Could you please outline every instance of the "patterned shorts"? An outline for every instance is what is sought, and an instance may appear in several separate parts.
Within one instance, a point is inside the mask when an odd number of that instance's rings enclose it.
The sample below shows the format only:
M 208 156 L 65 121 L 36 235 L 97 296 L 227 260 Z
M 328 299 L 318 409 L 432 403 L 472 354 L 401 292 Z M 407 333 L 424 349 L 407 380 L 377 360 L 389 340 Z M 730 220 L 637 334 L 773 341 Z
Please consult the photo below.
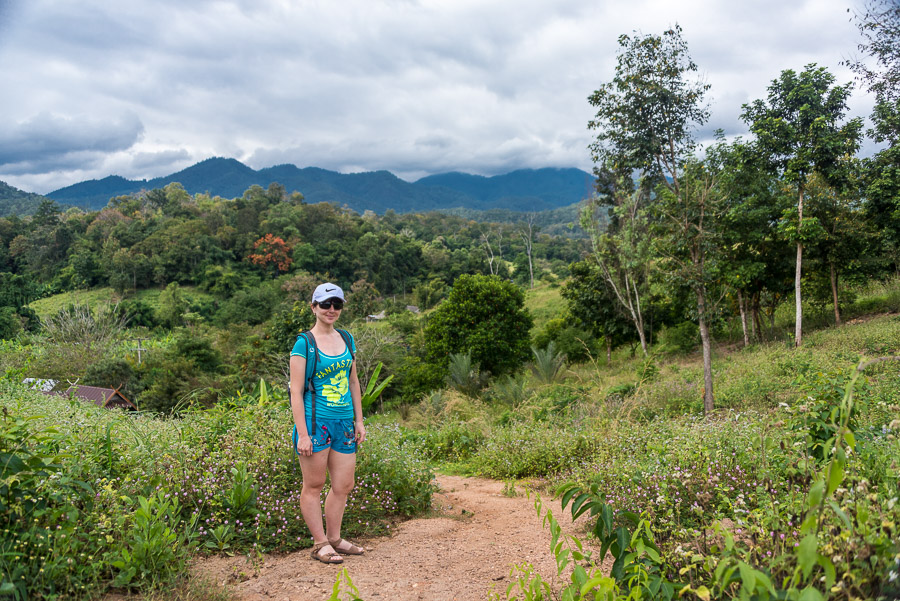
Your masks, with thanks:
M 307 430 L 310 434 L 313 445 L 313 453 L 329 448 L 337 452 L 345 454 L 352 454 L 356 452 L 357 448 L 354 423 L 352 419 L 334 420 L 316 419 L 316 431 L 312 433 L 311 420 L 307 418 Z M 293 448 L 296 454 L 298 434 L 295 424 L 292 435 Z

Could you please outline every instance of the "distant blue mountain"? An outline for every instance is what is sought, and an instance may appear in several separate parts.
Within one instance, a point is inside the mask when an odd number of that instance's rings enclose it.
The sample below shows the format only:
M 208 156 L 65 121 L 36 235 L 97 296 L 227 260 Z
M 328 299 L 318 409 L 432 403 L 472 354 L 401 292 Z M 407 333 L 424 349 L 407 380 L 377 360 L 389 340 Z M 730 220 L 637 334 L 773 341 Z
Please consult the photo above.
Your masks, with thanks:
M 539 211 L 571 205 L 591 195 L 594 177 L 582 170 L 553 168 L 519 170 L 502 175 L 487 177 L 454 172 L 425 177 L 413 183 L 407 182 L 386 171 L 344 174 L 313 167 L 301 168 L 288 164 L 255 170 L 234 159 L 210 158 L 169 176 L 146 180 L 130 180 L 117 176 L 82 182 L 51 192 L 48 197 L 67 204 L 92 209 L 104 208 L 111 198 L 163 187 L 177 181 L 191 194 L 202 193 L 229 198 L 240 197 L 250 186 L 257 185 L 267 188 L 271 183 L 281 184 L 289 192 L 297 191 L 303 194 L 307 202 L 333 202 L 361 212 L 368 210 L 383 213 L 390 209 L 402 213 L 454 208 L 487 209 L 508 209 L 520 211 Z

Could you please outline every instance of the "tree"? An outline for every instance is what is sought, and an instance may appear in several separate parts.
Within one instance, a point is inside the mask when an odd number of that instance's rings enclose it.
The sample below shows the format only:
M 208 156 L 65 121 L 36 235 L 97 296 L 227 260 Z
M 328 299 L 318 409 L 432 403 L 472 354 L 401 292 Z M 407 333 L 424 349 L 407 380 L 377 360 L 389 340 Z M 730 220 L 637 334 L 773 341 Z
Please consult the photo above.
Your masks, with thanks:
M 562 297 L 567 301 L 569 312 L 578 323 L 590 331 L 598 338 L 602 338 L 606 345 L 607 364 L 611 359 L 612 350 L 622 344 L 634 341 L 637 337 L 633 325 L 617 308 L 617 299 L 613 296 L 611 288 L 605 284 L 605 275 L 597 264 L 589 260 L 573 263 L 570 267 L 571 277 L 561 290 Z
M 253 264 L 258 265 L 267 270 L 270 267 L 274 269 L 275 273 L 288 271 L 292 262 L 291 253 L 291 247 L 282 239 L 271 234 L 266 234 L 255 242 L 253 246 L 254 252 L 247 256 Z
M 721 226 L 722 242 L 721 246 L 723 275 L 726 282 L 734 291 L 742 325 L 744 345 L 750 345 L 752 326 L 754 339 L 762 340 L 763 332 L 760 317 L 761 299 L 766 291 L 779 295 L 784 293 L 783 282 L 789 275 L 791 257 L 777 229 L 771 226 L 782 217 L 786 196 L 780 193 L 777 179 L 771 172 L 762 155 L 754 144 L 738 139 L 731 144 L 722 148 L 722 166 L 717 181 L 725 204 Z
M 381 296 L 374 284 L 363 279 L 359 279 L 351 285 L 347 299 L 347 309 L 350 317 L 364 319 L 368 316 L 375 313 Z
M 720 170 L 722 144 L 710 148 L 705 160 L 691 159 L 682 168 L 679 189 L 661 185 L 653 210 L 659 217 L 656 225 L 661 234 L 657 240 L 659 253 L 667 263 L 665 273 L 677 285 L 687 285 L 696 295 L 697 317 L 702 346 L 704 379 L 704 413 L 709 414 L 714 408 L 713 382 L 711 362 L 710 316 L 713 306 L 708 292 L 719 282 L 720 274 L 717 248 L 721 245 L 721 217 L 725 207 L 717 183 L 717 177 Z
M 801 286 L 803 247 L 810 234 L 804 221 L 804 195 L 811 175 L 817 171 L 831 184 L 845 176 L 841 158 L 854 155 L 858 147 L 862 123 L 858 117 L 841 125 L 847 107 L 846 103 L 852 85 L 833 86 L 835 78 L 825 68 L 810 64 L 799 75 L 792 70 L 785 70 L 769 87 L 768 101 L 759 100 L 743 105 L 742 117 L 756 136 L 758 145 L 767 155 L 785 180 L 797 187 L 796 224 L 793 233 L 796 245 L 795 282 L 795 346 L 802 345 L 802 303 Z
M 615 75 L 612 81 L 604 84 L 589 97 L 589 102 L 599 110 L 587 127 L 598 131 L 597 138 L 590 146 L 594 162 L 617 176 L 631 175 L 633 170 L 638 170 L 645 184 L 652 185 L 661 180 L 668 180 L 677 191 L 681 165 L 694 149 L 693 127 L 707 122 L 709 112 L 703 98 L 710 85 L 688 78 L 698 70 L 688 53 L 686 41 L 682 38 L 680 25 L 660 35 L 634 36 L 622 35 L 619 39 L 620 50 Z
M 646 295 L 652 256 L 646 208 L 651 196 L 650 192 L 658 185 L 664 186 L 677 198 L 681 197 L 680 178 L 684 163 L 694 149 L 693 128 L 706 122 L 710 113 L 703 99 L 710 85 L 691 77 L 698 69 L 690 57 L 678 25 L 660 35 L 620 36 L 618 62 L 613 80 L 604 84 L 589 97 L 589 102 L 598 109 L 595 118 L 588 123 L 589 129 L 598 131 L 595 141 L 590 146 L 599 188 L 615 205 L 607 232 L 602 234 L 589 213 L 583 216 L 582 223 L 592 234 L 593 254 L 616 298 L 634 324 L 645 356 L 648 352 L 640 298 Z M 634 173 L 638 176 L 639 186 L 635 190 Z
M 536 228 L 535 224 L 536 214 L 532 212 L 527 213 L 525 222 L 521 224 L 518 232 L 523 241 L 528 260 L 530 288 L 534 288 L 533 246 L 535 230 Z
M 850 61 L 850 66 L 868 89 L 876 94 L 876 103 L 871 117 L 874 127 L 867 132 L 876 142 L 889 144 L 884 149 L 864 161 L 866 209 L 868 215 L 882 233 L 882 250 L 894 269 L 900 271 L 900 262 L 897 258 L 900 253 L 900 5 L 892 0 L 866 0 L 863 12 L 856 15 L 856 21 L 864 40 L 859 46 L 860 51 L 876 60 L 876 66 L 871 67 L 861 60 Z
M 603 222 L 598 213 L 603 206 L 599 198 L 590 199 L 581 213 L 581 227 L 590 234 L 593 249 L 588 259 L 595 263 L 603 277 L 602 285 L 608 288 L 614 305 L 633 324 L 644 356 L 648 355 L 648 346 L 644 316 L 645 299 L 649 293 L 651 268 L 653 261 L 647 214 L 642 202 L 645 197 L 639 190 L 628 194 L 622 194 L 623 186 L 616 187 L 615 196 L 616 204 L 609 211 L 610 217 L 606 231 L 602 230 Z
M 472 360 L 477 363 L 482 371 L 488 371 L 495 376 L 512 372 L 523 364 L 530 356 L 530 329 L 533 321 L 524 307 L 524 295 L 518 287 L 495 276 L 475 275 L 462 275 L 454 283 L 448 296 L 427 319 L 425 330 L 426 355 L 429 363 L 443 371 L 442 376 L 446 374 L 450 354 L 470 352 Z

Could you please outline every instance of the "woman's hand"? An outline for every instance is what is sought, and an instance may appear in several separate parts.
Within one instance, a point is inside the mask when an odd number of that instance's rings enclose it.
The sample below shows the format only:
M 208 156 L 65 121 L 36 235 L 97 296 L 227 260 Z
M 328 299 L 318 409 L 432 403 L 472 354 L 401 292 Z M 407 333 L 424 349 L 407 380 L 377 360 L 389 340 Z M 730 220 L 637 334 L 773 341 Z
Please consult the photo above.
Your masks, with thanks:
M 299 454 L 303 456 L 312 456 L 313 452 L 313 444 L 311 438 L 308 436 L 299 436 L 296 449 Z
M 355 439 L 358 445 L 359 444 L 363 443 L 366 439 L 367 434 L 366 429 L 362 420 L 358 420 L 354 422 Z

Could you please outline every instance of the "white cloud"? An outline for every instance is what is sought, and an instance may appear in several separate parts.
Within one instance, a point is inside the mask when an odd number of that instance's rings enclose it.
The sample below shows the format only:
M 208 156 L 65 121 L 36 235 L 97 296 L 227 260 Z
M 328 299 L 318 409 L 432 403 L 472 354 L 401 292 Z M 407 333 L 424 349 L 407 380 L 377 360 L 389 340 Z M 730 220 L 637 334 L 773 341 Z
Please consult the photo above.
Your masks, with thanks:
M 407 178 L 448 170 L 492 174 L 523 167 L 574 166 L 590 170 L 587 95 L 613 75 L 620 33 L 657 33 L 679 22 L 696 63 L 712 85 L 712 117 L 702 136 L 721 126 L 729 135 L 747 131 L 739 116 L 741 104 L 765 95 L 766 86 L 784 68 L 800 69 L 813 60 L 831 69 L 842 83 L 850 77 L 839 61 L 854 52 L 857 34 L 846 13 L 846 0 L 760 1 L 746 3 L 712 0 L 673 3 L 667 0 L 522 2 L 517 0 L 347 0 L 338 3 L 309 0 L 131 1 L 85 0 L 76 4 L 37 0 L 0 0 L 0 67 L 7 87 L 19 93 L 0 96 L 0 113 L 8 119 L 0 139 L 36 131 L 43 114 L 81 125 L 80 135 L 37 135 L 19 150 L 0 145 L 0 178 L 35 192 L 113 173 L 129 177 L 159 176 L 210 156 L 231 156 L 259 168 L 282 162 L 347 171 L 386 169 Z M 867 111 L 867 100 L 858 93 L 851 102 L 854 111 Z

